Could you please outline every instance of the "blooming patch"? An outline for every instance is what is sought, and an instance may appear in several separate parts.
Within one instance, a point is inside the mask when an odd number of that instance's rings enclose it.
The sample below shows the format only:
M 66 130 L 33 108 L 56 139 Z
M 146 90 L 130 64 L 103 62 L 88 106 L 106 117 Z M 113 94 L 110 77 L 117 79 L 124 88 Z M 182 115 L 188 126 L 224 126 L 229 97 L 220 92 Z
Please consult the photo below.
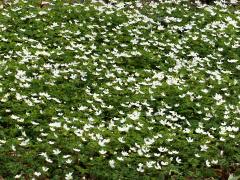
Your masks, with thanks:
M 140 1 L 134 2 L 118 2 L 106 4 L 100 1 L 88 3 L 66 3 L 54 1 L 41 8 L 36 6 L 34 2 L 22 1 L 0 10 L 0 175 L 7 178 L 64 179 L 92 178 L 101 179 L 138 179 L 142 177 L 164 178 L 170 176 L 179 178 L 192 176 L 194 180 L 205 177 L 218 177 L 219 169 L 239 169 L 240 155 L 240 129 L 240 50 L 240 12 L 236 7 L 219 2 L 213 5 L 192 4 L 184 0 L 175 1 L 151 2 L 143 5 Z

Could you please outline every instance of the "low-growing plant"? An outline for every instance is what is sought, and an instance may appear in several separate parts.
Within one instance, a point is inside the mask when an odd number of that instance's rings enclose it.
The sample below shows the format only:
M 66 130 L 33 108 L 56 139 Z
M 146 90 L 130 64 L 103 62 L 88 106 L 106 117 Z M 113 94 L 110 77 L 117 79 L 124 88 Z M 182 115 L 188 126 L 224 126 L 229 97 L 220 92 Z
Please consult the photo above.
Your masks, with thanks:
M 240 121 L 240 50 L 240 11 L 235 6 L 227 5 L 219 1 L 210 6 L 197 3 L 194 7 L 189 1 L 178 0 L 174 1 L 154 2 L 144 4 L 140 1 L 132 2 L 119 2 L 108 4 L 98 1 L 83 3 L 68 3 L 56 0 L 43 7 L 37 5 L 39 1 L 21 1 L 6 7 L 0 11 L 0 174 L 3 179 L 82 179 L 208 179 L 226 178 L 239 171 L 240 153 L 240 135 L 239 131 Z

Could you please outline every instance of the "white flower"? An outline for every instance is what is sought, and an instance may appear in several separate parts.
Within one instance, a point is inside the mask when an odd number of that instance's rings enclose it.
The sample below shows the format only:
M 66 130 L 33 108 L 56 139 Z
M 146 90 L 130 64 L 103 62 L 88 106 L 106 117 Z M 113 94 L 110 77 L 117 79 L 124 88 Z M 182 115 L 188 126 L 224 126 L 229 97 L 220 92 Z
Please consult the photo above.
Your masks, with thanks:
M 49 126 L 52 127 L 59 127 L 57 128 L 61 127 L 61 122 L 53 122 L 55 123 L 50 123 Z
M 201 149 L 201 151 L 207 151 L 208 147 L 205 143 L 204 145 L 200 145 Z
M 168 151 L 168 149 L 164 147 L 160 147 L 158 148 L 159 152 L 164 152 Z
M 186 138 L 189 143 L 193 142 L 193 139 L 191 137 L 187 137 L 189 138 Z
M 82 106 L 78 107 L 79 112 L 80 111 L 83 111 L 87 109 L 89 107 L 83 106 Z
M 164 73 L 162 72 L 158 73 L 157 73 L 152 77 L 154 78 L 158 78 L 156 79 L 160 80 L 164 79 Z
M 43 152 L 38 155 L 40 155 L 46 158 L 48 157 L 46 152 Z
M 122 157 L 117 157 L 117 160 L 122 161 L 124 161 L 124 158 Z
M 125 143 L 125 141 L 123 137 L 119 137 L 118 140 L 119 142 L 124 143 Z
M 72 180 L 73 179 L 72 174 L 74 173 L 71 172 L 67 174 L 66 173 L 65 178 L 67 180 Z
M 207 89 L 202 89 L 201 91 L 205 93 L 205 94 L 209 92 Z
M 139 118 L 141 114 L 142 113 L 138 111 L 134 111 L 133 113 L 128 115 L 129 118 L 133 120 L 135 120 L 139 119 Z
M 223 96 L 222 98 L 222 95 L 221 95 L 217 93 L 216 93 L 214 97 L 213 98 L 217 101 L 218 101 L 222 100 Z
M 0 140 L 1 145 L 2 144 L 5 144 L 7 142 L 4 140 Z
M 115 161 L 113 160 L 109 160 L 109 164 L 111 168 L 115 168 Z
M 74 148 L 72 149 L 76 152 L 80 152 L 80 149 Z
M 224 152 L 222 149 L 220 152 L 221 157 L 222 155 L 223 157 Z
M 238 0 L 230 0 L 230 3 L 234 4 L 238 2 Z
M 235 59 L 230 59 L 232 60 L 226 60 L 231 63 L 235 63 L 239 61 Z
M 181 159 L 178 157 L 176 157 L 176 161 L 177 163 L 181 163 Z
M 169 164 L 168 162 L 161 161 L 161 165 L 165 166 Z
M 104 145 L 105 147 L 105 144 L 110 142 L 110 139 L 102 139 L 104 140 L 99 140 L 98 144 L 103 147 Z
M 185 133 L 190 133 L 190 129 L 188 128 L 186 128 L 182 131 Z
M 21 100 L 22 98 L 22 96 L 18 93 L 16 93 L 16 98 L 17 100 Z
M 194 131 L 199 134 L 203 134 L 204 132 L 204 130 L 200 128 L 198 128 Z
M 195 154 L 195 157 L 200 157 L 200 155 L 199 154 Z
M 53 152 L 54 155 L 57 155 L 61 153 L 62 152 L 58 149 L 54 149 Z
M 47 172 L 49 168 L 43 166 L 42 169 L 44 172 Z
M 211 165 L 209 161 L 207 159 L 206 161 L 206 165 L 207 167 L 211 167 Z
M 156 169 L 161 169 L 161 167 L 159 163 L 156 163 L 155 168 Z
M 11 115 L 11 118 L 15 120 L 19 119 L 19 117 L 15 115 Z
M 71 155 L 64 155 L 63 158 L 66 158 L 64 159 L 71 157 Z
M 53 162 L 50 158 L 47 157 L 45 160 L 50 163 L 54 163 Z
M 218 162 L 218 160 L 212 160 L 211 163 L 216 165 Z
M 168 79 L 166 81 L 168 85 L 177 85 L 178 84 L 178 80 L 173 77 L 168 77 Z
M 125 151 L 123 151 L 120 153 L 124 156 L 128 156 L 129 154 Z
M 67 159 L 66 163 L 69 164 L 73 161 L 71 159 Z
M 119 91 L 124 89 L 120 88 L 122 87 L 117 86 L 113 88 L 117 90 Z
M 23 175 L 19 174 L 17 176 L 16 174 L 14 178 L 18 179 L 19 178 Z
M 48 13 L 45 11 L 39 11 L 39 15 L 43 15 Z
M 220 136 L 220 141 L 225 141 L 225 138 L 221 137 Z
M 143 151 L 140 149 L 138 149 L 137 152 L 139 156 L 142 156 L 143 155 Z
M 53 144 L 55 144 L 55 142 L 51 141 L 47 142 L 52 145 Z
M 234 138 L 235 138 L 235 135 L 231 134 L 229 134 L 229 137 Z
M 25 139 L 27 140 L 21 142 L 19 145 L 22 146 L 27 146 L 29 142 L 29 139 Z
M 108 152 L 104 150 L 100 150 L 99 153 L 103 155 L 107 153 Z
M 38 178 L 41 174 L 41 172 L 34 172 L 34 176 L 35 174 Z
M 143 164 L 141 163 L 139 163 L 138 166 L 137 171 L 140 172 L 144 172 Z
M 156 141 L 154 139 L 148 138 L 144 138 L 144 141 L 146 145 L 150 145 L 154 143 Z
M 13 144 L 12 146 L 12 150 L 15 151 L 16 151 L 16 148 Z
M 155 163 L 154 161 L 148 161 L 147 160 L 146 165 L 148 168 L 152 168 Z

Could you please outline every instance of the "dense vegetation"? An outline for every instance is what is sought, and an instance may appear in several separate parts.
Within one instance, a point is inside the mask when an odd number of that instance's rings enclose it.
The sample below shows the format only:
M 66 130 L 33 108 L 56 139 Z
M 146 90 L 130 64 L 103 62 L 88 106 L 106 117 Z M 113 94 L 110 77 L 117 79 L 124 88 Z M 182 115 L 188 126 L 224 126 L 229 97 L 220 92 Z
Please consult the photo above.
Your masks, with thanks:
M 240 50 L 240 11 L 237 7 L 218 2 L 211 6 L 198 4 L 191 5 L 188 1 L 179 0 L 160 3 L 148 3 L 132 2 L 109 4 L 94 2 L 82 4 L 71 4 L 54 1 L 41 9 L 35 1 L 22 1 L 0 10 L 0 174 L 2 178 L 9 179 L 17 178 L 24 179 L 78 179 L 83 178 L 110 179 L 178 179 L 227 178 L 231 173 L 238 174 L 240 158 Z

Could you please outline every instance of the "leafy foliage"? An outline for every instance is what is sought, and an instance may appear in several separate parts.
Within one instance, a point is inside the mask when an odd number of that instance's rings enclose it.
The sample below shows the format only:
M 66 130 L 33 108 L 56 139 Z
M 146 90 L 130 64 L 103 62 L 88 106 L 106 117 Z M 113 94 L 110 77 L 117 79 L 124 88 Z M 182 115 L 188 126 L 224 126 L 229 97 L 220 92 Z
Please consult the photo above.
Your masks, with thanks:
M 239 131 L 240 121 L 240 50 L 240 11 L 235 7 L 218 2 L 210 6 L 199 4 L 193 7 L 188 1 L 165 1 L 160 3 L 152 2 L 144 5 L 140 2 L 120 2 L 113 4 L 105 4 L 101 2 L 94 2 L 83 4 L 72 4 L 54 1 L 44 8 L 36 7 L 37 1 L 21 1 L 1 10 L 0 15 L 0 139 L 0 175 L 5 178 L 68 179 L 86 178 L 107 179 L 156 179 L 173 178 L 182 179 L 186 177 L 201 178 L 225 176 L 238 170 L 240 159 L 240 135 Z

